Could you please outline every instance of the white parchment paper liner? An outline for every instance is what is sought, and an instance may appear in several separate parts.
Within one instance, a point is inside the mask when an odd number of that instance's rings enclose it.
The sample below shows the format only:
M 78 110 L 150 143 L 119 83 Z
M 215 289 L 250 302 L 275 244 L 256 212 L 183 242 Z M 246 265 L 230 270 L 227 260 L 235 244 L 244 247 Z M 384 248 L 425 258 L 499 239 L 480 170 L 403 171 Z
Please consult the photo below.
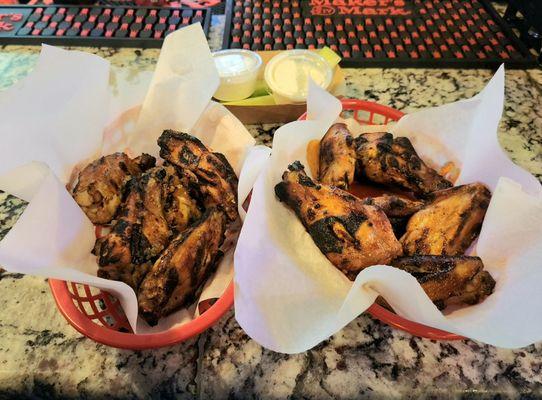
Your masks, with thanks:
M 470 99 L 406 115 L 392 129 L 394 135 L 409 136 L 420 155 L 438 167 L 451 160 L 462 169 L 457 184 L 479 181 L 489 186 L 494 193 L 474 252 L 484 260 L 485 267 L 497 281 L 495 292 L 481 304 L 463 308 L 445 316 L 434 306 L 415 279 L 410 274 L 388 266 L 373 266 L 363 270 L 352 283 L 329 262 L 316 246 L 294 213 L 278 201 L 273 192 L 288 164 L 298 159 L 307 167 L 306 146 L 311 139 L 320 139 L 339 115 L 341 106 L 338 100 L 313 85 L 308 100 L 309 120 L 289 123 L 275 132 L 271 157 L 262 165 L 262 171 L 255 180 L 250 207 L 244 223 L 235 254 L 235 302 L 236 318 L 244 330 L 259 343 L 272 350 L 288 353 L 305 351 L 327 338 L 368 308 L 381 293 L 399 314 L 411 320 L 501 347 L 521 347 L 542 339 L 542 289 L 542 188 L 536 178 L 511 162 L 500 148 L 497 138 L 497 129 L 503 108 L 504 94 L 504 68 L 501 67 L 482 92 Z M 244 168 L 253 170 L 257 164 L 246 163 Z
M 238 120 L 222 106 L 210 101 L 219 80 L 205 36 L 198 23 L 169 35 L 164 42 L 160 56 L 137 121 L 130 133 L 103 138 L 104 126 L 115 118 L 111 115 L 134 105 L 129 95 L 121 96 L 109 104 L 109 63 L 100 57 L 85 53 L 43 46 L 38 64 L 30 75 L 0 94 L 0 188 L 29 202 L 28 206 L 16 224 L 0 243 L 0 265 L 10 271 L 87 284 L 113 293 L 120 301 L 132 328 L 139 333 L 159 332 L 190 320 L 197 314 L 197 306 L 182 310 L 160 321 L 157 327 L 151 328 L 137 318 L 137 301 L 134 291 L 125 283 L 96 278 L 97 263 L 90 253 L 95 240 L 94 227 L 64 188 L 75 165 L 84 165 L 99 155 L 124 150 L 135 156 L 144 151 L 157 156 L 159 151 L 156 140 L 165 128 L 186 131 L 198 137 L 215 151 L 223 152 L 239 175 L 247 151 L 254 145 L 254 139 Z M 207 282 L 199 300 L 220 297 L 233 276 L 233 256 L 227 253 L 213 278 Z

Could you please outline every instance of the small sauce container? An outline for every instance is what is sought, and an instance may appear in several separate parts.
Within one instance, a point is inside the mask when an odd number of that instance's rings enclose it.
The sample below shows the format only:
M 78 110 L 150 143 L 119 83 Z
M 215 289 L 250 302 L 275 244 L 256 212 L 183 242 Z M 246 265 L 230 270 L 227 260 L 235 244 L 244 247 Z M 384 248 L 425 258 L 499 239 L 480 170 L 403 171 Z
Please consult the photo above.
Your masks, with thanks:
M 261 57 L 257 53 L 246 50 L 231 49 L 214 52 L 213 56 L 220 79 L 220 85 L 214 95 L 215 98 L 221 101 L 235 101 L 245 99 L 251 96 L 254 92 L 256 88 L 258 73 L 262 63 Z
M 327 89 L 331 83 L 333 75 L 333 70 L 327 61 L 320 55 L 315 52 L 307 50 L 288 50 L 281 53 L 274 57 L 267 63 L 264 74 L 265 80 L 273 95 L 277 104 L 294 103 L 302 103 L 306 101 L 308 93 L 309 77 L 322 88 Z

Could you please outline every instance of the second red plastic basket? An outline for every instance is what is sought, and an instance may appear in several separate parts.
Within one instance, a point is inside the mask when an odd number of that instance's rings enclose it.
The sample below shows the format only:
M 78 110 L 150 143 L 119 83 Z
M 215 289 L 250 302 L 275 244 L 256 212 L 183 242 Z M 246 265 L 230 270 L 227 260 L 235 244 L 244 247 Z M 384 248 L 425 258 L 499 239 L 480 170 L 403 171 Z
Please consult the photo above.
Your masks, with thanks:
M 393 327 L 410 333 L 416 336 L 438 340 L 456 340 L 463 339 L 463 337 L 405 319 L 375 303 L 366 311 L 375 318 Z M 390 121 L 397 121 L 405 114 L 400 111 L 377 103 L 354 99 L 342 99 L 343 113 L 350 113 L 353 115 L 347 115 L 352 117 L 362 124 L 376 125 L 379 124 L 386 124 Z M 298 119 L 306 119 L 306 114 L 304 114 Z

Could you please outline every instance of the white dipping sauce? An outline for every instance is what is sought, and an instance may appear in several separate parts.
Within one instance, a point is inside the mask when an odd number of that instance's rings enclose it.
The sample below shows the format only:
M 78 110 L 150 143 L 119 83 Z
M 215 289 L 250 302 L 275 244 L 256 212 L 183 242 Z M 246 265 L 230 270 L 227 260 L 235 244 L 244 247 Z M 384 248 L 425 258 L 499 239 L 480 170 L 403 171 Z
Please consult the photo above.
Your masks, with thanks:
M 277 103 L 294 103 L 306 101 L 308 93 L 309 77 L 318 85 L 325 89 L 330 85 L 333 73 L 330 66 L 323 57 L 314 52 L 306 50 L 289 50 L 281 53 L 270 60 L 265 69 L 265 79 L 267 84 L 272 91 Z
M 235 101 L 245 99 L 251 96 L 256 89 L 257 77 L 262 61 L 259 55 L 251 51 L 245 50 L 224 50 L 213 53 L 213 56 L 220 79 L 220 83 L 219 87 L 213 96 L 222 101 Z

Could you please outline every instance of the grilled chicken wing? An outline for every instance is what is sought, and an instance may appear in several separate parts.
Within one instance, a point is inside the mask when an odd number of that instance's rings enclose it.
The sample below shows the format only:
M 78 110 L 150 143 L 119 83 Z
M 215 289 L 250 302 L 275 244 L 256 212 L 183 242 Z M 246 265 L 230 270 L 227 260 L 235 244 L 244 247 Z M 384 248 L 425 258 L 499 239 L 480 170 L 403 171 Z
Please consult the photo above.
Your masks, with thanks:
M 376 264 L 386 264 L 403 253 L 401 247 L 393 233 L 389 220 L 381 210 L 376 207 L 364 204 L 363 201 L 336 187 L 315 184 L 306 174 L 304 168 L 299 162 L 294 162 L 283 175 L 283 181 L 275 186 L 275 192 L 279 200 L 289 206 L 297 215 L 318 247 L 327 258 L 350 279 L 354 279 L 359 271 L 368 266 Z
M 139 307 L 141 315 L 151 326 L 156 324 L 159 318 L 169 314 L 193 301 L 196 293 L 209 275 L 213 272 L 221 255 L 219 248 L 224 240 L 224 234 L 226 227 L 226 216 L 222 210 L 213 209 L 206 212 L 197 224 L 186 230 L 173 240 L 152 267 L 141 284 L 138 296 Z
M 433 193 L 431 202 L 411 217 L 407 225 L 407 230 L 401 239 L 405 255 L 462 255 L 479 233 L 491 196 L 489 190 L 483 185 L 479 183 L 474 183 L 448 189 Z
M 97 240 L 95 248 L 99 266 L 98 276 L 110 279 L 123 281 L 136 288 L 150 261 L 161 253 L 169 242 L 174 232 L 179 232 L 186 228 L 190 222 L 200 216 L 200 212 L 194 200 L 189 196 L 173 166 L 159 166 L 151 169 L 138 178 L 133 178 L 127 185 L 126 199 L 118 213 L 118 217 L 109 234 Z
M 408 217 L 421 209 L 424 205 L 424 201 L 414 200 L 393 195 L 384 194 L 376 197 L 370 197 L 363 200 L 365 204 L 376 206 L 382 210 L 389 217 Z
M 356 151 L 359 164 L 358 167 L 360 176 L 364 177 L 373 182 L 389 185 L 395 185 L 423 196 L 437 190 L 449 188 L 452 184 L 423 162 L 417 154 L 410 141 L 404 137 L 393 138 L 392 133 L 367 133 L 356 138 Z
M 475 304 L 480 302 L 492 293 L 495 285 L 495 281 L 488 272 L 483 270 L 483 263 L 479 257 L 459 256 L 415 256 L 396 259 L 392 262 L 393 266 L 411 273 L 419 282 L 430 299 L 441 309 L 453 304 Z
M 354 146 L 354 140 L 345 124 L 341 123 L 337 123 L 331 126 L 320 142 L 319 157 L 319 167 L 318 180 L 322 183 L 335 186 L 347 190 L 353 181 L 356 163 L 356 154 Z
M 185 133 L 165 130 L 158 140 L 160 148 L 160 156 L 180 168 L 189 170 L 198 178 L 199 188 L 203 195 L 205 207 L 218 207 L 224 209 L 230 221 L 234 221 L 238 217 L 237 200 L 237 189 L 238 179 L 230 164 L 222 154 L 209 151 L 198 139 Z
M 195 177 L 186 171 L 182 171 L 170 164 L 166 162 L 164 166 L 167 172 L 162 189 L 162 206 L 165 218 L 169 226 L 175 234 L 179 233 L 188 227 L 194 221 L 200 218 L 201 214 L 200 208 L 197 200 L 201 195 L 196 188 L 194 188 Z
M 369 197 L 362 200 L 366 204 L 375 206 L 381 209 L 388 217 L 392 226 L 395 236 L 399 238 L 406 232 L 406 227 L 410 216 L 421 209 L 424 205 L 424 201 L 414 200 L 393 195 L 384 194 L 376 197 Z
M 138 176 L 144 171 L 154 166 L 156 161 L 154 157 L 145 154 L 133 160 L 123 153 L 115 153 L 110 155 L 102 157 L 89 164 L 79 173 L 78 182 L 73 191 L 73 197 L 94 225 L 95 224 L 107 224 L 113 219 L 121 203 L 122 191 L 125 184 L 134 176 Z

